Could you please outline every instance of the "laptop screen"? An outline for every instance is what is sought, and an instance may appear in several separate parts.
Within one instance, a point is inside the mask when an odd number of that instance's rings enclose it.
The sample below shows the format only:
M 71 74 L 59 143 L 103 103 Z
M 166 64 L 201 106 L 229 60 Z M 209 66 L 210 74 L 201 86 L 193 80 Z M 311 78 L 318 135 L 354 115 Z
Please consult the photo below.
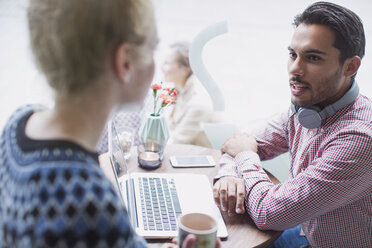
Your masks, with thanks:
M 108 149 L 111 162 L 115 170 L 116 174 L 117 177 L 121 177 L 123 175 L 128 173 L 128 169 L 126 161 L 124 155 L 123 147 L 121 146 L 118 133 L 115 124 L 111 119 L 108 123 Z
M 108 148 L 111 167 L 114 175 L 117 188 L 120 191 L 118 192 L 122 198 L 123 202 L 128 209 L 127 201 L 123 199 L 123 195 L 130 197 L 131 191 L 126 188 L 125 186 L 126 192 L 122 192 L 123 188 L 119 183 L 118 178 L 125 176 L 129 181 L 130 175 L 128 168 L 127 163 L 124 156 L 124 152 L 120 142 L 118 133 L 114 122 L 111 119 L 108 123 Z

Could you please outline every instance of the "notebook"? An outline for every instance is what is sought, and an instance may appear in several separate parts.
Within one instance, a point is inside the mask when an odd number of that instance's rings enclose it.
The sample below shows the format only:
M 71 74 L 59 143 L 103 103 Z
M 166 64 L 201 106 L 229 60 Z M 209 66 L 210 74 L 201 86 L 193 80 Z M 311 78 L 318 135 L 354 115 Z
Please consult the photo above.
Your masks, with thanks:
M 146 238 L 158 239 L 171 238 L 177 236 L 178 232 L 178 215 L 186 213 L 204 213 L 214 217 L 218 223 L 217 237 L 226 238 L 228 234 L 224 221 L 218 208 L 214 202 L 212 188 L 206 175 L 193 173 L 132 173 L 128 171 L 121 147 L 118 142 L 118 137 L 115 126 L 113 122 L 109 122 L 108 128 L 109 154 L 113 172 L 115 176 L 116 183 L 125 206 L 126 206 L 132 225 L 136 229 L 137 234 Z

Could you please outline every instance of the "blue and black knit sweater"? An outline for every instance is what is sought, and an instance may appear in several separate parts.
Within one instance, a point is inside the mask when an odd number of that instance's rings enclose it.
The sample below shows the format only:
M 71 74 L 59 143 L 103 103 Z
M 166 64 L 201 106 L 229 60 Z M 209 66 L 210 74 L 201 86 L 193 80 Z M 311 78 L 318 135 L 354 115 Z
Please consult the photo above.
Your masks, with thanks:
M 136 235 L 130 224 L 126 211 L 112 185 L 105 177 L 99 166 L 97 154 L 91 153 L 73 142 L 61 140 L 35 140 L 28 138 L 25 134 L 25 126 L 28 119 L 35 110 L 37 106 L 26 106 L 17 110 L 12 116 L 4 128 L 0 141 L 0 248 L 5 247 L 146 247 L 145 241 Z

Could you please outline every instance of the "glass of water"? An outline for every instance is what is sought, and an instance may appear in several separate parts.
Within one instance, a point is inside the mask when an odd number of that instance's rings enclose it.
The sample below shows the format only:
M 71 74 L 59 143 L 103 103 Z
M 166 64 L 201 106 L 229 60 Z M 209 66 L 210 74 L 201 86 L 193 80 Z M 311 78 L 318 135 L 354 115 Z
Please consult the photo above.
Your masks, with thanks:
M 130 158 L 131 154 L 131 149 L 134 141 L 134 137 L 135 131 L 133 128 L 126 126 L 121 126 L 123 127 L 117 126 L 116 129 L 118 135 L 119 143 L 124 154 L 124 158 L 127 160 Z

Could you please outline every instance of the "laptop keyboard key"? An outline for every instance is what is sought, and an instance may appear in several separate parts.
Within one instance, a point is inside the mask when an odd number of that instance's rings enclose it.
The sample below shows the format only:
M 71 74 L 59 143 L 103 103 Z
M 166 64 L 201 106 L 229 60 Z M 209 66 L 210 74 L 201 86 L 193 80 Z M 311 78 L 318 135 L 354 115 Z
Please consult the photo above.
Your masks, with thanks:
M 177 231 L 177 225 L 176 216 L 178 216 L 182 213 L 174 181 L 173 179 L 159 178 L 139 178 L 139 182 L 141 198 L 141 204 L 143 219 L 143 223 L 146 230 L 155 230 Z

